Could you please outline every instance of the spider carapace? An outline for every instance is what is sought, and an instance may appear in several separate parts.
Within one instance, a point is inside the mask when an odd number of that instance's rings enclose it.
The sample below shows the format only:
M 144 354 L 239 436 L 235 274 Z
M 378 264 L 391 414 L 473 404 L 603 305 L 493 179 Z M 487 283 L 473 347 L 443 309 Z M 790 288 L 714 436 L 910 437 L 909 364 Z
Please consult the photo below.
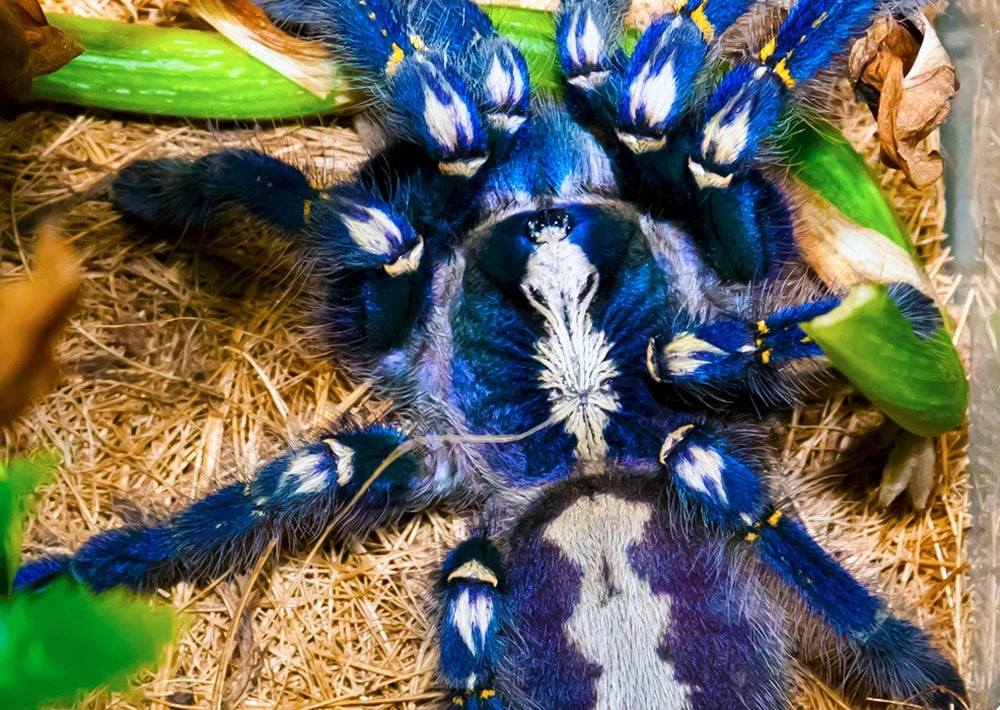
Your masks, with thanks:
M 854 702 L 874 697 L 939 708 L 965 705 L 964 682 L 923 631 L 900 617 L 821 549 L 790 510 L 774 501 L 768 479 L 781 473 L 768 432 L 824 372 L 823 354 L 798 325 L 838 306 L 841 294 L 825 289 L 795 253 L 792 202 L 768 142 L 819 72 L 841 53 L 879 10 L 878 2 L 799 0 L 738 56 L 722 56 L 717 39 L 757 4 L 748 0 L 681 0 L 651 23 L 629 56 L 622 49 L 627 0 L 568 0 L 556 15 L 558 58 L 565 80 L 559 97 L 532 95 L 525 60 L 477 7 L 464 0 L 266 0 L 260 4 L 274 17 L 327 42 L 369 98 L 367 115 L 384 140 L 373 156 L 345 183 L 316 187 L 295 167 L 251 149 L 134 162 L 117 175 L 111 194 L 120 210 L 156 227 L 208 227 L 236 208 L 274 228 L 297 245 L 318 283 L 314 319 L 330 357 L 376 384 L 400 405 L 393 420 L 326 432 L 237 482 L 156 523 L 101 532 L 71 556 L 46 557 L 22 568 L 17 584 L 31 588 L 64 574 L 99 589 L 120 585 L 146 590 L 248 569 L 276 536 L 289 548 L 312 544 L 321 534 L 360 534 L 453 496 L 474 502 L 476 535 L 448 553 L 438 585 L 440 674 L 451 708 L 777 708 L 789 706 L 790 615 L 812 617 L 827 679 Z M 911 287 L 896 283 L 890 291 L 919 334 L 939 323 L 934 303 Z

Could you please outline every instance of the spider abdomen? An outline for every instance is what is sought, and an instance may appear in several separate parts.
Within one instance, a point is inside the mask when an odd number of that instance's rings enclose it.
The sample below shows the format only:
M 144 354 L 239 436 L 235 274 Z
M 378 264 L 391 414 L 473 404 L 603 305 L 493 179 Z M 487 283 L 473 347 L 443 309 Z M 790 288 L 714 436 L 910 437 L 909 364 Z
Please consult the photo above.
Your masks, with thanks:
M 663 481 L 615 472 L 556 485 L 533 506 L 515 527 L 510 542 L 508 591 L 512 620 L 510 664 L 500 670 L 498 687 L 510 688 L 512 707 L 637 708 L 785 707 L 784 667 L 780 660 L 783 641 L 774 607 L 764 598 L 759 579 L 737 574 L 729 552 L 705 530 L 681 524 L 671 497 L 663 494 Z

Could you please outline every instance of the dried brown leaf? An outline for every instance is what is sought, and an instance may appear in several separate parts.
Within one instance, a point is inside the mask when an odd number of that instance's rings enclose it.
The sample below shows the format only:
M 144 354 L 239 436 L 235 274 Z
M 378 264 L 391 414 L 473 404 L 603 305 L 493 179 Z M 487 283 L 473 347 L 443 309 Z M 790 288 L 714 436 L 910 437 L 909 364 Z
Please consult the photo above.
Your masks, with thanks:
M 30 56 L 30 49 L 24 35 L 24 31 L 14 4 L 9 0 L 0 0 L 0 44 L 4 49 L 0 54 L 0 105 L 12 101 L 22 102 L 27 99 L 30 91 L 33 74 Z
M 927 186 L 939 178 L 943 169 L 941 157 L 936 151 L 926 151 L 922 145 L 923 140 L 942 124 L 950 109 L 950 100 L 958 88 L 956 72 L 929 21 L 920 13 L 905 23 L 892 18 L 880 20 L 854 45 L 849 62 L 850 77 L 858 93 L 865 98 L 877 118 L 881 159 L 889 167 L 902 170 L 909 183 L 918 188 Z
M 908 491 L 911 502 L 917 510 L 922 510 L 926 507 L 935 479 L 934 473 L 936 457 L 932 439 L 915 435 L 907 432 L 900 432 L 890 453 L 889 458 L 883 471 L 879 492 L 879 503 L 881 507 L 886 508 L 905 491 Z
M 256 58 L 320 98 L 326 98 L 333 89 L 334 83 L 333 63 L 328 51 L 322 43 L 294 37 L 284 32 L 274 25 L 261 9 L 250 0 L 192 0 L 191 7 L 200 17 L 235 44 Z
M 71 37 L 61 30 L 49 25 L 37 0 L 0 0 L 0 45 L 6 49 L 0 53 L 0 97 L 24 102 L 29 97 L 32 78 L 56 71 L 82 52 L 83 48 Z
M 10 422 L 32 399 L 46 391 L 53 381 L 56 371 L 53 351 L 55 343 L 77 300 L 80 279 L 76 259 L 68 246 L 55 232 L 53 227 L 44 228 L 36 249 L 36 267 L 31 279 L 0 285 L 0 331 L 4 336 L 0 341 L 0 426 Z

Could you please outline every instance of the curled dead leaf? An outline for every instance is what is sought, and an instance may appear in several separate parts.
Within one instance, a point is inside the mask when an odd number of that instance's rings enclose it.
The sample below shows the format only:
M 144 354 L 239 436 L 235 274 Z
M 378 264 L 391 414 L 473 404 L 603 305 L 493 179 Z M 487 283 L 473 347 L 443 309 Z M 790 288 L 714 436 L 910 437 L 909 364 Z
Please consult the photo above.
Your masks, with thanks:
M 925 509 L 935 482 L 935 454 L 933 439 L 919 436 L 906 432 L 900 432 L 892 448 L 887 462 L 883 470 L 879 491 L 879 506 L 885 508 L 892 504 L 905 490 L 908 494 L 912 505 L 918 511 Z
M 44 226 L 36 247 L 35 268 L 30 279 L 0 285 L 0 331 L 4 336 L 0 341 L 0 426 L 8 423 L 34 398 L 45 392 L 54 378 L 56 371 L 53 350 L 60 333 L 77 301 L 80 279 L 77 262 L 70 248 L 58 235 L 54 227 Z
M 943 169 L 941 156 L 935 151 L 926 151 L 921 142 L 942 124 L 950 109 L 950 100 L 958 88 L 956 71 L 931 24 L 923 14 L 918 13 L 902 21 L 892 18 L 882 18 L 853 47 L 849 62 L 849 74 L 856 91 L 870 106 L 877 119 L 882 162 L 889 167 L 902 170 L 910 183 L 916 187 L 925 187 L 939 178 Z
M 33 78 L 56 71 L 82 52 L 83 48 L 71 37 L 61 30 L 49 25 L 37 0 L 0 0 L 0 47 L 5 48 L 0 54 L 0 99 L 24 101 L 28 98 Z
M 906 283 L 932 298 L 934 293 L 927 275 L 907 251 L 879 232 L 853 222 L 826 200 L 797 182 L 795 188 L 802 197 L 798 211 L 802 228 L 795 230 L 796 244 L 803 257 L 824 283 L 834 290 L 841 290 L 866 281 L 881 283 Z
M 276 27 L 258 6 L 250 0 L 192 0 L 191 7 L 200 17 L 235 44 L 251 55 L 320 98 L 325 99 L 333 89 L 335 77 L 332 60 L 326 47 L 320 42 L 293 37 Z

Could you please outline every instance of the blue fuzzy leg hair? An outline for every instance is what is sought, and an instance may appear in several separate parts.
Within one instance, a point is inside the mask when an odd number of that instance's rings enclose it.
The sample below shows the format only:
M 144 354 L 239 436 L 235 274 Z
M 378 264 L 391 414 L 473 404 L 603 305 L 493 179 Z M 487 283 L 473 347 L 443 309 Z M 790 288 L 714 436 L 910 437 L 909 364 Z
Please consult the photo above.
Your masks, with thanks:
M 49 557 L 24 565 L 13 582 L 18 589 L 40 588 L 59 576 L 66 576 L 100 591 L 120 586 L 149 592 L 187 580 L 206 582 L 217 576 L 249 571 L 274 539 L 293 550 L 314 543 L 325 531 L 337 535 L 363 534 L 398 517 L 406 511 L 425 507 L 435 495 L 421 478 L 419 458 L 409 453 L 399 457 L 373 478 L 377 468 L 406 441 L 402 434 L 386 427 L 374 426 L 327 435 L 261 467 L 250 480 L 232 483 L 164 519 L 152 523 L 109 530 L 93 536 L 72 556 Z M 333 520 L 338 522 L 335 530 L 327 530 Z

